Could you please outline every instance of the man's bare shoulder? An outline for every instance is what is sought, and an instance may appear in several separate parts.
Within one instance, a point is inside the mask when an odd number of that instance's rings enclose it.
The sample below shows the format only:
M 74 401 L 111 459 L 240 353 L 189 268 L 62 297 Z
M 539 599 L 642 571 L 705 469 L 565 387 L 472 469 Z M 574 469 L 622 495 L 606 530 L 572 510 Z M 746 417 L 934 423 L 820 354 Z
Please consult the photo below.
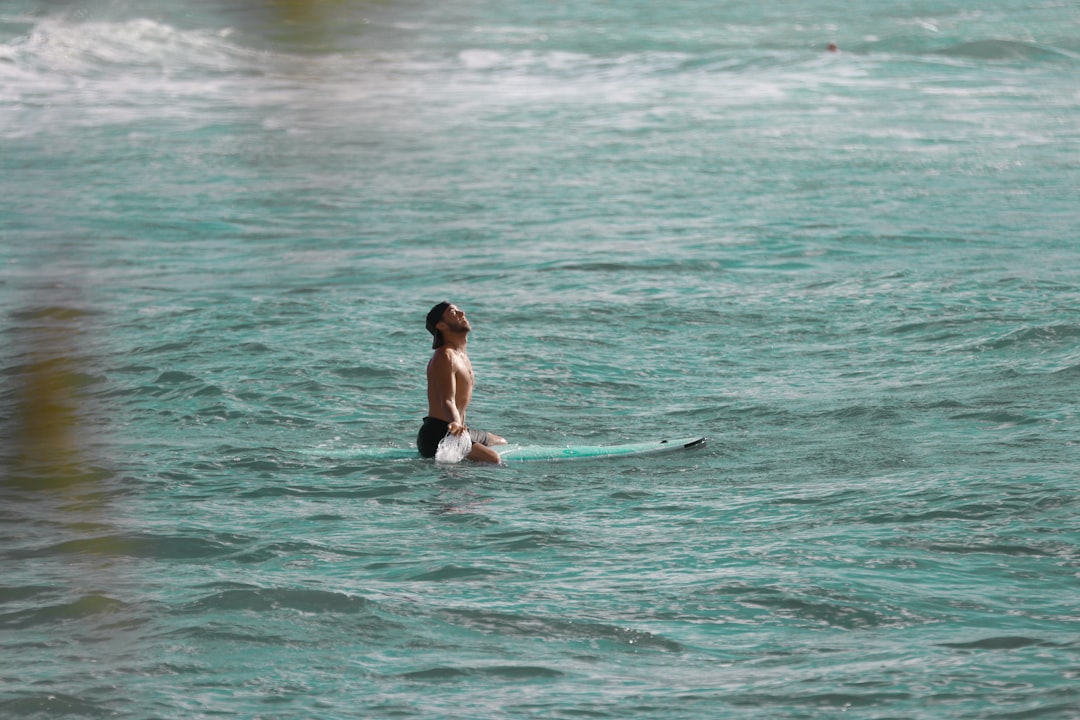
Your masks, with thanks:
M 438 348 L 434 351 L 428 364 L 429 369 L 448 368 L 455 368 L 461 364 L 461 358 L 458 352 L 446 346 Z

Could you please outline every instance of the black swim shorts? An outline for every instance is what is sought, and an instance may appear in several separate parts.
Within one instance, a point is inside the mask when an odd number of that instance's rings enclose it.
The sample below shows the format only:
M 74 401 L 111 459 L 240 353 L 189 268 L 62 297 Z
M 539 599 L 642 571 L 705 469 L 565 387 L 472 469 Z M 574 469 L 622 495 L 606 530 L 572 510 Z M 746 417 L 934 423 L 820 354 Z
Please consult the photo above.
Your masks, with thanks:
M 449 433 L 449 423 L 440 419 L 430 417 L 425 417 L 417 436 L 417 447 L 421 456 L 428 458 L 434 457 L 440 441 Z M 471 441 L 476 444 L 490 445 L 489 432 L 467 428 Z

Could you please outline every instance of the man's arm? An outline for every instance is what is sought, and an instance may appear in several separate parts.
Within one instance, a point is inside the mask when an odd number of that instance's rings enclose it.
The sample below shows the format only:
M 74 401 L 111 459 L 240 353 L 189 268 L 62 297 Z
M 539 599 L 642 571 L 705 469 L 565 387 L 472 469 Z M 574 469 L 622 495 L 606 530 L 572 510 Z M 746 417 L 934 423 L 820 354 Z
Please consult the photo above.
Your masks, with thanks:
M 447 350 L 439 350 L 433 356 L 429 370 L 429 381 L 434 394 L 434 405 L 442 418 L 448 421 L 450 434 L 460 435 L 465 429 L 464 420 L 460 413 L 456 402 L 457 390 L 457 375 L 454 360 Z

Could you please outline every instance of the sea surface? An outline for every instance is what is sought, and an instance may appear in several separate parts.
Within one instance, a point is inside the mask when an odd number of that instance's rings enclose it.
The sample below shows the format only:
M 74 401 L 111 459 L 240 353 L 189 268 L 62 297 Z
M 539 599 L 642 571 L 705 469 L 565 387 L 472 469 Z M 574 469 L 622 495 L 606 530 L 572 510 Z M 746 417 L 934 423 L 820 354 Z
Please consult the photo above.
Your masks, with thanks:
M 1062 0 L 733 1 L 725 0 L 184 0 L 3 0 L 0 24 L 0 718 L 517 719 L 1080 719 L 1080 5 Z M 469 422 L 523 445 L 598 445 L 706 435 L 706 447 L 647 458 L 484 466 L 370 458 L 370 449 L 411 446 L 425 410 L 426 311 L 448 298 L 471 317 L 469 350 L 478 378 Z

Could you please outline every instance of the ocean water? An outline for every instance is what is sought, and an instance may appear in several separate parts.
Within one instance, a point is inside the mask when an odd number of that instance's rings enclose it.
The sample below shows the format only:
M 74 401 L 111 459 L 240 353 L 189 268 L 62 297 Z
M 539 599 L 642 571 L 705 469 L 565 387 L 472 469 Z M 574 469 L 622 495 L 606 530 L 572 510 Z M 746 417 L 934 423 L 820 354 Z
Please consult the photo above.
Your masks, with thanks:
M 1080 8 L 1058 0 L 839 2 L 310 0 L 4 0 L 0 8 L 0 718 L 223 718 L 1080 718 L 1080 421 Z M 363 449 L 410 446 L 425 411 L 426 310 L 444 298 L 462 305 L 475 325 L 468 348 L 479 378 L 469 420 L 521 444 L 576 445 L 707 435 L 705 448 L 639 459 L 478 466 L 364 458 Z

